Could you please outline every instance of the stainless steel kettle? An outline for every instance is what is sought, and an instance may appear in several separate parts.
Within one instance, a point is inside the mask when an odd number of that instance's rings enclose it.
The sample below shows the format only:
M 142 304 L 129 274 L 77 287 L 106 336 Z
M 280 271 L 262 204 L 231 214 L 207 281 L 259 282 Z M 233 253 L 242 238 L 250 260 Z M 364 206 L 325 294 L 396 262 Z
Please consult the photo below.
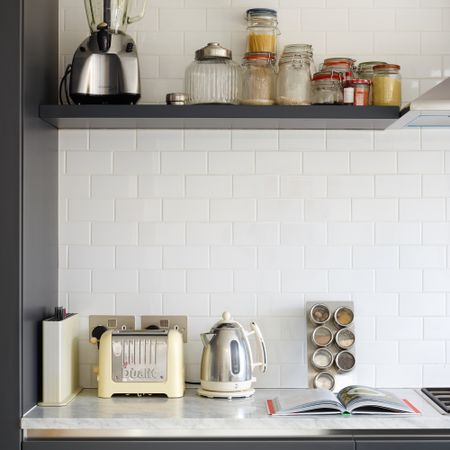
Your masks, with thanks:
M 212 327 L 211 331 L 200 335 L 204 346 L 202 355 L 200 380 L 202 389 L 209 392 L 224 393 L 234 393 L 246 391 L 250 391 L 252 384 L 255 380 L 253 373 L 254 368 L 259 367 L 263 374 L 267 368 L 267 350 L 260 330 L 255 322 L 251 322 L 251 331 L 246 331 L 241 324 L 231 319 L 230 312 L 224 312 L 221 320 Z M 254 362 L 248 337 L 254 333 L 259 343 L 260 357 L 259 362 Z

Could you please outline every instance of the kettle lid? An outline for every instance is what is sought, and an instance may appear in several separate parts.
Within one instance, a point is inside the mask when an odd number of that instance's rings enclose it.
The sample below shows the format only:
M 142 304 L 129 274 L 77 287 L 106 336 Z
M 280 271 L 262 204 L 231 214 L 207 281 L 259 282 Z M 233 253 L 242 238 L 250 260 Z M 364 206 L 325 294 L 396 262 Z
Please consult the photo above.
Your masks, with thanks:
M 242 325 L 239 322 L 232 320 L 231 315 L 228 311 L 225 311 L 222 315 L 222 319 L 215 323 L 211 329 L 211 333 L 217 330 L 226 328 L 227 329 L 243 329 Z

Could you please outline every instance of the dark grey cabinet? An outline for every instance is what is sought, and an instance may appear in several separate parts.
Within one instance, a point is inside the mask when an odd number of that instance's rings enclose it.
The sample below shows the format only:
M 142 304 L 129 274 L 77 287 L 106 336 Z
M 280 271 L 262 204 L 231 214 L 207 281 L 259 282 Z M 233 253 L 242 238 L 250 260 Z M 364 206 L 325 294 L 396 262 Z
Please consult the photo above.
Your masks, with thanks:
M 350 438 L 348 439 L 332 439 L 322 440 L 318 439 L 294 440 L 275 440 L 271 439 L 261 440 L 200 440 L 178 441 L 120 441 L 116 440 L 112 441 L 47 441 L 25 442 L 23 445 L 23 450 L 119 450 L 127 449 L 128 450 L 275 450 L 355 450 L 354 441 Z
M 355 450 L 450 450 L 450 437 L 448 440 L 440 439 L 423 439 L 419 437 L 416 439 L 401 438 L 397 439 L 356 440 L 356 446 Z

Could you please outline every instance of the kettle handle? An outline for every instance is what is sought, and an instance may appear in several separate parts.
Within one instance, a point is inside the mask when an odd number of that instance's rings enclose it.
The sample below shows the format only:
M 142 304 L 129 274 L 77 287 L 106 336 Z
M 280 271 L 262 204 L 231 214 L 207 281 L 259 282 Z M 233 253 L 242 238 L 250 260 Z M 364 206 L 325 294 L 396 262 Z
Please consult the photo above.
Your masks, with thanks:
M 134 23 L 140 20 L 144 17 L 147 5 L 147 0 L 144 0 L 142 8 L 139 14 L 135 16 L 131 17 L 130 16 L 127 20 L 127 23 L 130 24 Z
M 200 334 L 201 340 L 204 346 L 204 347 L 208 346 L 209 342 L 210 342 L 207 338 L 208 335 L 211 335 L 215 333 L 208 332 L 206 333 L 202 333 Z
M 250 325 L 252 329 L 253 330 L 248 333 L 248 335 L 255 334 L 260 345 L 260 353 L 261 361 L 253 364 L 253 367 L 259 367 L 261 372 L 265 373 L 267 369 L 267 352 L 266 345 L 259 327 L 255 322 L 251 322 Z

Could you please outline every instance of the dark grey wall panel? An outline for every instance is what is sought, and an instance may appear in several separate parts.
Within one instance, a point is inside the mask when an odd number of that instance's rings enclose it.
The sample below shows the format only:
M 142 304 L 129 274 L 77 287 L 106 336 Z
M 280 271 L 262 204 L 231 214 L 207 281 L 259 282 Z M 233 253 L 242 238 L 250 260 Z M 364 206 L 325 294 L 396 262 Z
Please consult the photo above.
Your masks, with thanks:
M 120 450 L 126 449 L 131 450 L 239 450 L 272 450 L 275 448 L 278 450 L 354 450 L 354 443 L 350 440 L 280 440 L 276 441 L 267 439 L 258 441 L 253 440 L 227 441 L 221 440 L 181 441 L 96 441 L 41 441 L 25 442 L 23 445 L 23 450 Z
M 58 202 L 58 138 L 57 131 L 39 119 L 38 110 L 42 102 L 57 102 L 58 50 L 58 0 L 24 0 L 23 88 L 23 411 L 28 410 L 40 400 L 41 372 L 40 365 L 41 347 L 40 322 L 57 303 L 58 274 L 57 270 L 58 218 L 57 214 Z
M 20 102 L 21 72 L 20 56 L 21 46 L 21 1 L 1 1 L 2 12 L 0 16 L 0 41 L 7 45 L 2 45 L 2 60 L 8 62 L 7 71 L 4 62 L 0 71 L 0 190 L 2 194 L 1 207 L 0 232 L 2 247 L 0 255 L 1 291 L 1 304 L 2 324 L 0 328 L 0 340 L 2 344 L 2 369 L 0 373 L 0 384 L 2 388 L 2 396 L 0 404 L 0 415 L 1 447 L 10 450 L 20 448 L 20 433 L 18 421 L 21 412 L 20 403 L 21 398 L 20 375 L 20 317 L 21 308 L 20 301 L 21 267 L 20 251 L 21 231 L 20 227 L 21 197 L 20 181 L 21 177 L 21 106 Z

